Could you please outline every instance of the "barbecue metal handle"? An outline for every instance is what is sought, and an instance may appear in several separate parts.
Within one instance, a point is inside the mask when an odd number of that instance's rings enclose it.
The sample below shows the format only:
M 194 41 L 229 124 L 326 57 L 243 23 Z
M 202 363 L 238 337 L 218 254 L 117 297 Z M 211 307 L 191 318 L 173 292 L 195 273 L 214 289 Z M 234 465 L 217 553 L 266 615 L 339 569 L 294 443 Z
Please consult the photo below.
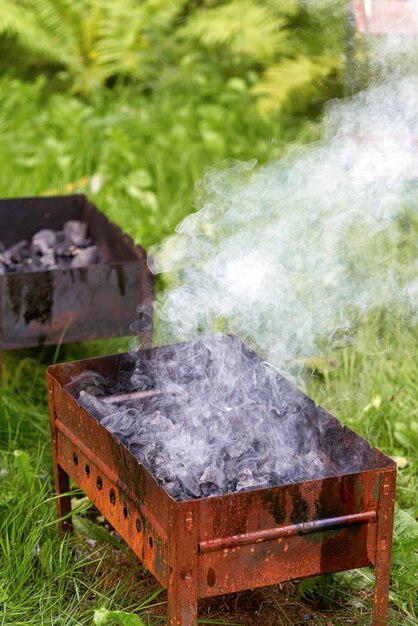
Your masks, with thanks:
M 265 541 L 322 531 L 337 529 L 342 527 L 368 523 L 375 523 L 377 519 L 376 511 L 367 511 L 354 514 L 343 516 L 318 520 L 275 528 L 267 529 L 203 541 L 199 543 L 200 553 L 204 553 L 223 550 Z

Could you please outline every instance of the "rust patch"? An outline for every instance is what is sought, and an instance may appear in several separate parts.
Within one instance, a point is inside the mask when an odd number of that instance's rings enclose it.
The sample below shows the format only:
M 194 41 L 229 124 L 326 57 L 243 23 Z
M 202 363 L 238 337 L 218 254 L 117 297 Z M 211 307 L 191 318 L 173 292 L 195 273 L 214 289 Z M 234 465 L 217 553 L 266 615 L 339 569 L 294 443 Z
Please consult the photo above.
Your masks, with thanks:
M 8 294 L 11 305 L 11 308 L 17 322 L 19 319 L 21 314 L 23 295 L 24 284 L 25 280 L 23 275 L 16 274 L 10 277 L 10 279 L 6 281 L 8 286 Z
M 290 520 L 294 523 L 303 523 L 309 521 L 309 505 L 302 496 L 298 487 L 294 487 L 291 492 L 291 498 L 293 507 L 290 516 Z
M 286 510 L 285 497 L 286 493 L 284 490 L 280 490 L 276 493 L 270 490 L 264 494 L 262 499 L 263 505 L 265 505 L 271 513 L 275 521 L 278 525 L 282 524 L 286 518 Z
M 52 272 L 46 271 L 39 274 L 29 287 L 25 295 L 25 309 L 24 318 L 27 325 L 32 321 L 36 321 L 42 324 L 45 324 L 51 321 L 53 309 L 54 289 Z

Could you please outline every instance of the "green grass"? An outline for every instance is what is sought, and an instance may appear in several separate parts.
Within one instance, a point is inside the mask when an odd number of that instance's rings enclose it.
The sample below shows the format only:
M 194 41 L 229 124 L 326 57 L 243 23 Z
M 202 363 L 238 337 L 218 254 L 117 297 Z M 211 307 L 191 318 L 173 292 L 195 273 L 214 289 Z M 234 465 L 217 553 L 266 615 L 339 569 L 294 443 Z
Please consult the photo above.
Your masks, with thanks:
M 172 231 L 179 220 L 192 210 L 194 183 L 206 168 L 227 157 L 264 160 L 282 153 L 290 141 L 316 138 L 317 128 L 311 121 L 290 116 L 270 121 L 259 119 L 247 91 L 237 91 L 237 84 L 214 83 L 210 77 L 197 88 L 196 82 L 148 94 L 132 87 L 100 92 L 88 102 L 51 91 L 44 79 L 32 84 L 4 78 L 0 80 L 0 197 L 84 190 L 109 216 L 144 245 L 150 245 Z M 62 541 L 57 532 L 51 473 L 51 460 L 44 376 L 46 366 L 55 359 L 68 360 L 124 350 L 128 345 L 126 340 L 63 346 L 57 353 L 52 349 L 7 353 L 5 384 L 0 393 L 0 625 L 92 624 L 95 609 L 122 610 L 140 615 L 146 625 L 164 623 L 164 595 L 155 595 L 159 588 L 128 551 L 115 546 L 115 539 L 102 522 L 98 532 L 86 502 L 76 492 L 78 528 L 76 536 Z M 417 495 L 418 484 L 417 329 L 412 319 L 394 319 L 377 311 L 362 320 L 346 347 L 305 363 L 314 373 L 304 381 L 308 393 L 347 424 L 389 455 L 399 457 L 403 468 L 399 470 L 391 604 L 391 624 L 418 624 L 418 612 Z M 314 624 L 365 624 L 370 617 L 373 574 L 367 571 L 309 580 L 300 586 L 298 596 L 294 586 L 255 593 L 252 605 L 249 593 L 205 605 L 206 623 L 271 624 L 297 624 L 304 614 L 315 613 Z M 103 186 L 96 195 L 91 188 L 91 177 L 99 172 L 103 177 Z M 255 618 L 256 603 L 260 602 L 264 612 Z M 284 603 L 284 592 L 291 594 L 289 604 Z
M 263 121 L 257 114 L 248 91 L 237 91 L 235 83 L 210 80 L 201 84 L 190 81 L 178 87 L 170 87 L 149 95 L 134 87 L 98 92 L 89 102 L 60 93 L 48 93 L 48 85 L 42 77 L 32 84 L 5 78 L 0 81 L 0 131 L 2 139 L 0 147 L 0 197 L 70 192 L 74 190 L 87 191 L 107 214 L 146 246 L 173 231 L 175 225 L 192 210 L 195 183 L 205 169 L 226 158 L 246 160 L 256 158 L 262 161 L 281 153 L 289 140 L 315 138 L 318 130 L 309 120 L 285 116 L 275 121 Z M 103 186 L 95 198 L 88 178 L 99 173 L 104 178 Z

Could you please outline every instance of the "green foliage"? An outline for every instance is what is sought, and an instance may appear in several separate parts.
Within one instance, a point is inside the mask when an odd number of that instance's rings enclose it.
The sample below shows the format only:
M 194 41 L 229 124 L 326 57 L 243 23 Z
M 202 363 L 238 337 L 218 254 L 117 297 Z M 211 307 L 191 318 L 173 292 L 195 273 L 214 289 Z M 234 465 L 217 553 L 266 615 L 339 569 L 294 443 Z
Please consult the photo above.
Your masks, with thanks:
M 95 610 L 93 623 L 97 626 L 106 626 L 110 623 L 116 623 L 122 626 L 146 626 L 142 619 L 138 616 L 134 614 L 123 611 L 110 611 L 104 608 Z
M 0 34 L 11 36 L 31 55 L 40 56 L 66 69 L 72 81 L 73 89 L 78 92 L 86 93 L 117 76 L 133 76 L 144 79 L 147 75 L 156 37 L 162 37 L 172 20 L 183 4 L 182 0 L 167 2 L 163 0 L 144 0 L 140 2 L 133 0 L 79 0 L 75 3 L 71 0 L 0 0 Z
M 250 0 L 235 0 L 209 9 L 201 9 L 191 16 L 183 32 L 187 36 L 197 38 L 206 46 L 217 46 L 224 43 L 234 55 L 243 55 L 260 62 L 273 60 L 275 54 L 285 48 L 286 32 L 284 28 L 286 21 L 278 18 L 268 5 L 264 5 Z
M 259 112 L 266 114 L 281 111 L 290 101 L 293 108 L 307 109 L 314 97 L 331 96 L 329 78 L 333 77 L 332 88 L 334 90 L 342 71 L 342 53 L 344 37 L 344 14 L 340 0 L 311 4 L 309 13 L 302 3 L 292 0 L 284 2 L 265 0 L 233 0 L 226 3 L 217 3 L 192 14 L 180 34 L 190 40 L 199 40 L 201 44 L 212 51 L 218 50 L 221 56 L 227 50 L 229 54 L 231 72 L 251 67 L 261 76 L 253 85 L 252 92 L 258 99 Z
M 48 95 L 48 85 L 40 78 L 34 85 L 4 78 L 0 82 L 0 130 L 3 139 L 0 146 L 0 192 L 2 196 L 66 193 L 76 190 L 88 193 L 108 215 L 144 245 L 150 245 L 171 232 L 179 221 L 193 209 L 194 183 L 206 168 L 226 158 L 247 159 L 254 157 L 264 161 L 271 156 L 280 154 L 288 141 L 298 137 L 315 138 L 317 131 L 314 125 L 289 115 L 277 120 L 262 120 L 258 116 L 248 91 L 238 91 L 235 82 L 225 84 L 218 77 L 195 73 L 192 81 L 167 87 L 147 95 L 137 90 L 133 86 L 98 92 L 88 101 L 58 93 Z
M 270 66 L 265 70 L 262 81 L 252 88 L 253 93 L 260 96 L 258 102 L 259 110 L 263 113 L 269 114 L 283 108 L 287 100 L 291 94 L 296 94 L 298 90 L 302 90 L 304 98 L 309 90 L 313 96 L 317 91 L 313 82 L 320 79 L 330 71 L 329 65 L 325 62 L 312 61 L 309 57 L 304 56 L 300 56 L 293 59 L 285 59 L 281 63 Z

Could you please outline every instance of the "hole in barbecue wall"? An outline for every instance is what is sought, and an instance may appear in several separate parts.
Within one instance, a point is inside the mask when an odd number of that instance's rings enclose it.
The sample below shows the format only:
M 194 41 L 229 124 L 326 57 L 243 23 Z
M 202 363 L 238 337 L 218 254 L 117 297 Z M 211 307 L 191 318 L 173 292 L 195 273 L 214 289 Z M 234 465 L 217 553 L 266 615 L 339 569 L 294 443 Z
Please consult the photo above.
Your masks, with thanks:
M 114 489 L 110 489 L 109 496 L 110 501 L 112 505 L 115 505 L 116 501 L 116 495 Z
M 137 518 L 135 522 L 136 531 L 139 533 L 140 533 L 142 529 L 140 520 Z
M 78 456 L 76 452 L 73 452 L 73 461 L 74 465 L 78 466 Z
M 149 545 L 152 550 L 153 547 L 153 539 L 150 535 L 149 537 Z
M 90 477 L 90 468 L 88 464 L 86 464 L 85 467 L 85 473 L 87 477 Z
M 96 484 L 98 489 L 101 490 L 103 488 L 103 484 L 102 479 L 99 475 L 96 480 Z
M 126 506 L 124 506 L 123 509 L 123 514 L 125 519 L 129 518 L 128 517 L 128 510 Z

